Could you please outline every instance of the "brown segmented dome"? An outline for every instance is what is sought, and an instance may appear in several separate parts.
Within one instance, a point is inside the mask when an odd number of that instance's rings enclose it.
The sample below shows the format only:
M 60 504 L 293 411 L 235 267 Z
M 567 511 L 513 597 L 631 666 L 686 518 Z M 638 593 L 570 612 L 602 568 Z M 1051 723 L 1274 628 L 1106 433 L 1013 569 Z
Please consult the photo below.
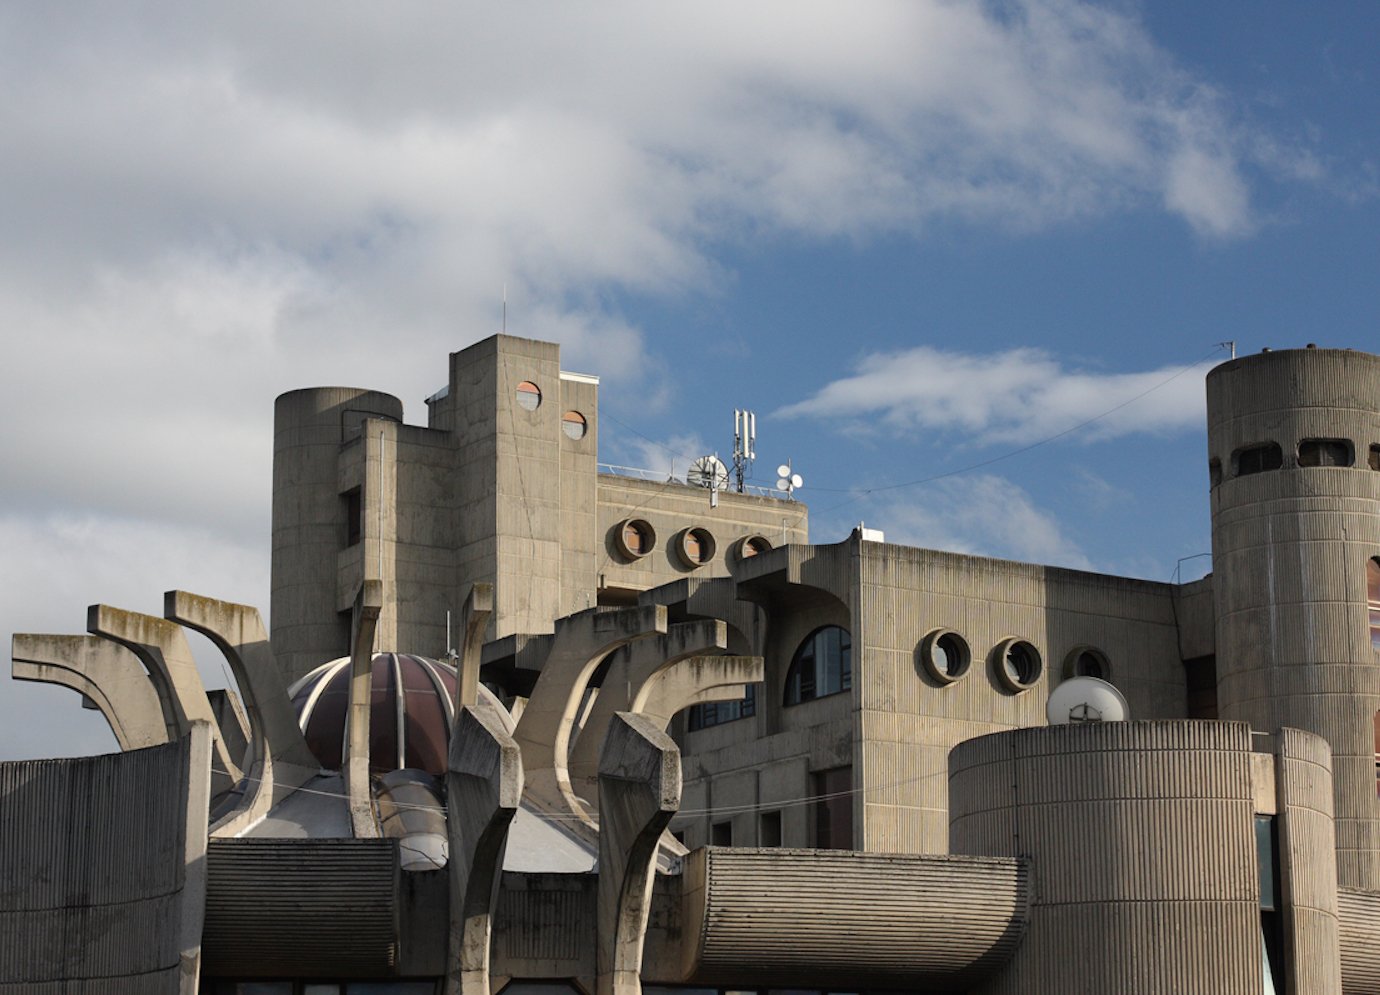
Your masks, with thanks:
M 454 717 L 455 669 L 444 662 L 410 654 L 378 653 L 372 660 L 370 731 L 370 772 L 380 774 L 406 768 L 419 769 L 441 778 L 446 773 L 449 736 Z M 295 683 L 289 693 L 307 742 L 324 769 L 341 770 L 344 749 L 349 690 L 349 658 L 345 657 L 320 666 Z

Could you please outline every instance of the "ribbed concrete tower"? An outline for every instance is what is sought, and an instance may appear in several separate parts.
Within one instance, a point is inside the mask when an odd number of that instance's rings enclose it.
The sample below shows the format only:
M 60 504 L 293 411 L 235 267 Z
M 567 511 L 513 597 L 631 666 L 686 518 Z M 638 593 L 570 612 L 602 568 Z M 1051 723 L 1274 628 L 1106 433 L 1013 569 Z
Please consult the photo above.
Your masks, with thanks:
M 342 448 L 348 445 L 364 446 L 361 428 L 366 418 L 381 418 L 400 423 L 404 410 L 398 398 L 376 391 L 336 387 L 295 390 L 278 397 L 275 406 L 272 518 L 273 522 L 271 612 L 273 648 L 286 677 L 291 681 L 333 658 L 349 653 L 350 615 L 337 604 L 340 551 L 358 540 L 362 499 L 342 492 L 339 467 Z M 366 477 L 366 486 L 376 485 L 376 474 Z
M 1333 753 L 1338 883 L 1342 888 L 1380 890 L 1380 807 L 1376 786 L 1374 715 L 1380 707 L 1380 666 L 1371 645 L 1367 605 L 1367 566 L 1380 552 L 1380 423 L 1380 357 L 1358 352 L 1309 348 L 1247 356 L 1218 366 L 1207 378 L 1219 712 L 1222 719 L 1247 721 L 1256 731 L 1295 726 L 1325 738 Z

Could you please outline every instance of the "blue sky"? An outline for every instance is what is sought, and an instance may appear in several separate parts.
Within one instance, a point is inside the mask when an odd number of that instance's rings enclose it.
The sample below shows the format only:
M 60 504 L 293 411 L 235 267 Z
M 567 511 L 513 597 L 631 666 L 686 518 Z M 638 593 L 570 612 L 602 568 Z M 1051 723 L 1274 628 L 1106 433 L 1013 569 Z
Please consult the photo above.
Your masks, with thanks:
M 1209 547 L 1201 378 L 1229 339 L 1243 352 L 1308 343 L 1377 351 L 1378 9 L 1366 3 L 901 3 L 418 5 L 341 10 L 327 3 L 193 8 L 137 3 L 0 10 L 0 327 L 5 328 L 0 544 L 8 578 L 0 631 L 79 632 L 92 601 L 156 613 L 171 586 L 267 606 L 271 399 L 284 389 L 336 382 L 398 393 L 414 422 L 445 375 L 445 354 L 498 330 L 505 286 L 509 332 L 562 341 L 567 368 L 602 374 L 603 459 L 680 473 L 696 454 L 730 451 L 733 408 L 758 411 L 761 483 L 788 457 L 803 475 L 816 541 L 835 541 L 861 519 L 897 541 L 1166 580 Z M 110 738 L 67 692 L 6 683 L 0 692 L 0 758 L 106 749 Z

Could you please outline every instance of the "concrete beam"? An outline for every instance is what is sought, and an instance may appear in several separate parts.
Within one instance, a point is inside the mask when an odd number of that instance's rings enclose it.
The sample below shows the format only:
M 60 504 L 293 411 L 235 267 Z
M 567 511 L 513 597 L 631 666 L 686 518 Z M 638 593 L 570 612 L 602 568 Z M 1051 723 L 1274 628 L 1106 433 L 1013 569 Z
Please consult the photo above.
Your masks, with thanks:
M 242 777 L 238 759 L 232 756 L 211 709 L 204 686 L 184 634 L 176 624 L 164 619 L 99 604 L 88 607 L 87 629 L 90 633 L 119 643 L 134 653 L 146 670 L 160 700 L 170 740 L 187 735 L 193 721 L 203 720 L 211 724 L 213 740 L 212 790 L 218 795 L 234 786 Z
M 599 754 L 612 716 L 619 711 L 641 711 L 634 704 L 653 675 L 682 661 L 728 648 L 727 625 L 722 621 L 708 619 L 670 626 L 666 634 L 637 640 L 614 653 L 604 679 L 570 755 L 569 774 L 573 789 L 593 805 L 597 804 Z
M 179 926 L 180 954 L 179 995 L 196 995 L 200 990 L 201 951 L 208 883 L 207 855 L 208 843 L 208 816 L 213 780 L 214 726 L 201 720 L 193 720 L 189 730 L 186 822 L 184 836 L 184 877 Z
M 665 730 L 676 713 L 692 705 L 714 701 L 731 701 L 745 697 L 745 685 L 761 682 L 764 678 L 764 662 L 761 656 L 721 656 L 692 657 L 654 674 L 645 683 L 633 703 L 633 710 L 648 717 L 660 729 Z
M 596 995 L 641 995 L 640 973 L 659 839 L 681 803 L 681 771 L 679 750 L 669 737 L 644 716 L 620 711 L 610 723 L 599 766 L 600 800 L 599 866 L 597 904 Z
M 583 693 L 596 667 L 610 653 L 636 639 L 667 632 L 667 610 L 661 605 L 608 611 L 592 609 L 559 619 L 540 675 L 515 730 L 514 738 L 521 748 L 525 774 L 525 793 L 538 807 L 551 811 L 583 813 L 584 809 L 571 788 L 567 764 L 571 734 Z
M 96 706 L 109 724 L 122 751 L 164 744 L 170 741 L 159 697 L 135 654 L 120 644 L 90 635 L 15 634 L 12 638 L 12 675 L 14 679 L 58 684 L 75 690 Z
M 351 668 L 344 764 L 346 772 L 347 791 L 353 831 L 356 838 L 376 838 L 380 836 L 380 828 L 373 809 L 369 775 L 372 665 L 376 630 L 383 602 L 382 581 L 365 580 L 356 599 L 351 647 Z
M 510 823 L 521 801 L 523 782 L 521 752 L 492 706 L 467 704 L 458 709 L 451 737 L 447 778 L 447 820 L 449 840 L 450 918 L 448 937 L 446 995 L 490 995 L 489 965 L 492 928 Z
M 304 739 L 287 694 L 287 688 L 272 651 L 260 614 L 256 608 L 179 591 L 165 592 L 164 612 L 165 618 L 204 634 L 223 654 L 241 692 L 249 727 L 250 750 L 245 763 L 248 780 L 241 801 L 212 826 L 212 836 L 234 836 L 261 819 L 272 807 L 319 773 L 320 765 Z
M 493 585 L 488 583 L 474 583 L 471 588 L 462 611 L 462 629 L 463 635 L 457 672 L 457 691 L 456 714 L 459 715 L 459 706 L 474 705 L 478 702 L 479 673 L 486 629 L 494 608 Z

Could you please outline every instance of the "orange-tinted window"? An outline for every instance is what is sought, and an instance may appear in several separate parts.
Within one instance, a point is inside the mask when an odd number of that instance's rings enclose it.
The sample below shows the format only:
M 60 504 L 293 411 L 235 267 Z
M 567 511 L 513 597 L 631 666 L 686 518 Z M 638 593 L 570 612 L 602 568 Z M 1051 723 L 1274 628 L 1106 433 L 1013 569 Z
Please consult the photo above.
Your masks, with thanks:
M 516 399 L 519 406 L 529 411 L 535 410 L 540 405 L 542 397 L 540 389 L 530 381 L 523 381 L 516 387 Z
M 624 541 L 629 551 L 636 555 L 647 553 L 648 538 L 644 530 L 635 522 L 629 522 L 624 528 Z
M 1367 595 L 1369 614 L 1369 624 L 1372 648 L 1380 657 L 1380 560 L 1374 559 L 1367 560 Z

